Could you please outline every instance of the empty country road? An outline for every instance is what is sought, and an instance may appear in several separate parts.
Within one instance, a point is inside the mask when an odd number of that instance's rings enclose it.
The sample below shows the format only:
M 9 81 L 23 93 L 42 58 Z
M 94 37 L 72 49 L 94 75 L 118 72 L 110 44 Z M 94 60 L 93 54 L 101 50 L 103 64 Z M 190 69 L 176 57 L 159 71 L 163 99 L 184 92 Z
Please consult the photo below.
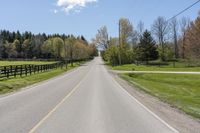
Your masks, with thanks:
M 108 72 L 103 64 L 102 60 L 98 57 L 92 61 L 70 72 L 32 87 L 4 97 L 0 97 L 0 133 L 173 133 L 178 132 L 171 126 L 165 122 L 130 95 L 120 86 Z

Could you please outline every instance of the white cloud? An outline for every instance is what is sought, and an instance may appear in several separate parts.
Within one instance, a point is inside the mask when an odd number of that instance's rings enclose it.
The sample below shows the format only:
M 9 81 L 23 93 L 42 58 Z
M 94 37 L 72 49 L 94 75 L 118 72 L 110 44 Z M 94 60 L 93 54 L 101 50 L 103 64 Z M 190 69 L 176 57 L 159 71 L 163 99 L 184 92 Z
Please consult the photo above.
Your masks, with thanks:
M 99 0 L 58 0 L 57 2 L 57 6 L 61 7 L 62 9 L 63 10 L 67 13 L 71 12 L 69 11 L 73 11 L 78 12 L 76 11 L 80 12 L 80 9 L 84 8 L 85 6 L 86 8 L 86 5 L 91 3 L 95 3 Z
M 53 12 L 56 14 L 58 13 L 58 10 L 55 9 Z

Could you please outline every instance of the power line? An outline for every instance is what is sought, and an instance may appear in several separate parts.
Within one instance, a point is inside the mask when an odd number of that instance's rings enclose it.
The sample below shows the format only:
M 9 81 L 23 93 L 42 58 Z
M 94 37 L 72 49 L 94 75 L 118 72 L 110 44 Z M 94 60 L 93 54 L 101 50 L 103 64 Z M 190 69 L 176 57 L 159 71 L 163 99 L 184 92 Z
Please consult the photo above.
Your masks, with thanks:
M 169 19 L 166 21 L 169 21 L 175 18 L 189 9 L 195 5 L 200 2 L 200 0 L 197 1 L 183 10 Z

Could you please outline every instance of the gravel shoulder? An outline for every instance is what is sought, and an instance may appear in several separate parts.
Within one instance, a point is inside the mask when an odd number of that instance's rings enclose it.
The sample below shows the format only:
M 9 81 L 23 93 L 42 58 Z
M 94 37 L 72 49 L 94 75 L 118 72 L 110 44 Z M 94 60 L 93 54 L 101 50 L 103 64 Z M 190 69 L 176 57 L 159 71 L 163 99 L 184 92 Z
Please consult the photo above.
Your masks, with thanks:
M 161 101 L 157 98 L 150 95 L 139 89 L 135 86 L 127 81 L 124 80 L 118 76 L 118 74 L 112 71 L 109 71 L 109 72 L 123 88 L 144 105 L 156 114 L 165 121 L 171 125 L 175 128 L 182 133 L 200 133 L 200 120 L 198 119 L 196 119 L 188 115 L 176 108 L 175 108 L 168 104 Z

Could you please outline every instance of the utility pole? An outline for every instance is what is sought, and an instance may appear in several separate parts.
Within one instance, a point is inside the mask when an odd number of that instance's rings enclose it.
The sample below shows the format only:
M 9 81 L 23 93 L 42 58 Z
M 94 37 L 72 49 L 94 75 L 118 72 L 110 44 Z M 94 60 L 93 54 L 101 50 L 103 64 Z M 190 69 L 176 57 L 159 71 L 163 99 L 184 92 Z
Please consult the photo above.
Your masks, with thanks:
M 120 56 L 121 48 L 121 28 L 120 19 L 119 21 L 119 50 L 118 55 L 119 65 L 123 64 L 121 62 L 121 54 Z

